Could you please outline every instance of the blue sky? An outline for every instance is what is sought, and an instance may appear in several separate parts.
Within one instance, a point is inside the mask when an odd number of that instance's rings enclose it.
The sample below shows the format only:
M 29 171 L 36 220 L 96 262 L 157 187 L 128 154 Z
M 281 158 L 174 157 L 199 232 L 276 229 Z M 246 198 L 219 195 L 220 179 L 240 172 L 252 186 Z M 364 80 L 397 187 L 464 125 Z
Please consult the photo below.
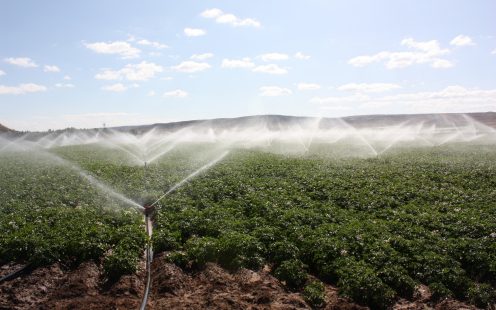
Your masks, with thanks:
M 0 122 L 13 129 L 40 130 L 69 127 L 98 127 L 105 123 L 109 126 L 261 114 L 276 114 L 332 117 L 365 114 L 496 111 L 496 2 L 459 0 L 318 1 L 36 1 L 1 1 L 0 26 Z

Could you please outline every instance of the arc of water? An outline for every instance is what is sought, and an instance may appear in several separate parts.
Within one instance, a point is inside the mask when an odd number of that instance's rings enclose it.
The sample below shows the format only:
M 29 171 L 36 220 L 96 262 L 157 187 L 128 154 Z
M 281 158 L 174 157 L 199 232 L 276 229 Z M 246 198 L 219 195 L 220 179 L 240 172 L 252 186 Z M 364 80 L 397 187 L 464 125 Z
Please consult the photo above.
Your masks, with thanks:
M 400 132 L 397 134 L 389 140 L 385 147 L 377 153 L 379 154 L 383 154 L 391 148 L 398 142 L 403 140 L 402 139 L 409 133 L 411 133 L 410 128 L 411 127 L 407 127 L 407 125 L 408 121 L 400 124 L 396 126 L 393 126 L 393 130 L 394 128 L 396 133 Z
M 106 192 L 113 197 L 118 199 L 127 204 L 142 210 L 143 208 L 141 205 L 130 199 L 126 197 L 122 194 L 112 189 L 111 189 L 101 181 L 98 180 L 89 174 L 85 172 L 75 165 L 73 166 L 71 165 L 72 169 L 76 171 L 83 177 L 98 188 L 103 191 Z M 67 163 L 70 164 L 72 163 Z
M 24 134 L 19 137 L 13 140 L 5 139 L 7 142 L 0 149 L 0 151 L 2 151 L 6 149 L 12 145 L 20 144 L 18 143 L 21 142 L 26 138 L 27 134 Z
M 167 148 L 163 150 L 159 153 L 155 155 L 147 160 L 148 163 L 151 163 L 165 155 L 174 149 L 176 145 L 175 144 L 175 143 L 170 144 L 172 145 L 167 146 Z
M 52 159 L 61 164 L 68 167 L 73 170 L 77 172 L 77 173 L 99 189 L 107 193 L 113 197 L 120 200 L 126 204 L 139 209 L 143 209 L 143 207 L 134 201 L 126 197 L 122 194 L 112 189 L 101 181 L 98 180 L 94 177 L 75 164 L 63 158 L 45 150 L 39 146 L 35 147 L 27 145 L 25 146 L 29 148 L 34 151 L 37 151 L 45 156 Z
M 341 119 L 342 122 L 346 127 L 347 128 L 351 130 L 353 134 L 355 134 L 359 139 L 361 141 L 365 144 L 365 146 L 369 148 L 372 152 L 374 156 L 377 156 L 378 154 L 377 150 L 371 145 L 369 141 L 367 141 L 359 131 L 359 130 L 347 122 L 345 120 Z
M 307 152 L 309 151 L 315 138 L 315 136 L 320 127 L 320 123 L 322 119 L 322 117 L 318 117 L 315 122 L 311 128 L 310 135 L 308 138 L 307 144 L 306 146 Z
M 166 192 L 150 205 L 151 208 L 155 205 L 162 199 L 189 181 L 197 175 L 206 170 L 210 168 L 216 164 L 229 154 L 229 150 L 225 151 L 221 155 L 210 162 L 201 167 L 173 186 Z
M 108 142 L 111 146 L 115 147 L 123 151 L 134 159 L 141 165 L 145 163 L 144 159 L 141 158 L 133 152 L 122 146 L 116 143 L 112 142 Z

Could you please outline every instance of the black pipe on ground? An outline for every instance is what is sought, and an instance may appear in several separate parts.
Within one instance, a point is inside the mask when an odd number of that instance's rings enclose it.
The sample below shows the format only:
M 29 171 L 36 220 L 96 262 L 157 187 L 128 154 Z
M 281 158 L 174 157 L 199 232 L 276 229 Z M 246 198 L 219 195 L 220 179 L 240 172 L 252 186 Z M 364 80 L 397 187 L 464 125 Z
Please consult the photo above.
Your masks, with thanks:
M 0 283 L 1 283 L 12 280 L 26 273 L 28 273 L 33 270 L 32 269 L 33 265 L 32 264 L 28 264 L 15 271 L 0 278 Z

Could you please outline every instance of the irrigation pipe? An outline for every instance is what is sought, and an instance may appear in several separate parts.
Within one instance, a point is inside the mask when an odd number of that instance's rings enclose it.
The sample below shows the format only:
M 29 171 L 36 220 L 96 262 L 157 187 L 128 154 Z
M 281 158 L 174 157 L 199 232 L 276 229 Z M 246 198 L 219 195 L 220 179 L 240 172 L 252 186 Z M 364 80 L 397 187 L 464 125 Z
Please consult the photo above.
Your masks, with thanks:
M 32 264 L 28 264 L 23 267 L 15 271 L 0 278 L 0 283 L 1 283 L 12 280 L 20 276 L 25 273 L 29 272 L 31 270 L 32 266 Z
M 140 309 L 141 310 L 147 309 L 146 308 L 151 285 L 151 265 L 153 258 L 153 254 L 152 247 L 150 243 L 148 243 L 146 247 L 146 284 Z M 151 237 L 152 232 L 151 229 L 151 224 L 150 215 L 146 213 L 145 214 L 145 225 L 147 234 Z

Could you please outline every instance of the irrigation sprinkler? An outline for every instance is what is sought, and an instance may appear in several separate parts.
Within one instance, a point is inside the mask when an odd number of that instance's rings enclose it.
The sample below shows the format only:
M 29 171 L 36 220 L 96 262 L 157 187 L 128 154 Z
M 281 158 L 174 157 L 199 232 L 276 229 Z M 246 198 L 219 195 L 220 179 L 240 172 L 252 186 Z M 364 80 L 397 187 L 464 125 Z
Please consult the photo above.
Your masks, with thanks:
M 146 257 L 146 279 L 145 290 L 143 296 L 141 305 L 139 310 L 145 310 L 147 305 L 151 284 L 151 264 L 153 260 L 153 251 L 151 243 L 148 243 L 146 247 L 145 253 Z M 146 232 L 150 239 L 152 237 L 153 229 L 153 225 L 152 218 L 155 211 L 155 207 L 149 202 L 144 202 L 142 211 L 144 215 L 145 227 Z M 144 165 L 144 172 L 143 179 L 145 195 L 147 191 L 147 163 L 145 160 Z
M 144 205 L 143 208 L 143 212 L 146 217 L 150 217 L 154 212 L 155 210 L 155 206 L 149 205 Z
M 230 151 L 225 151 L 217 158 L 208 163 L 195 171 L 181 181 L 177 183 L 161 196 L 156 200 L 152 204 L 151 202 L 147 202 L 143 204 L 142 211 L 144 215 L 145 225 L 146 231 L 149 237 L 151 238 L 153 231 L 153 224 L 152 219 L 156 209 L 155 208 L 156 204 L 163 198 L 168 195 L 203 171 L 208 169 L 213 166 L 218 162 L 222 160 Z M 147 280 L 143 297 L 141 305 L 140 310 L 146 309 L 147 302 L 150 289 L 151 285 L 151 263 L 153 259 L 153 250 L 151 244 L 148 244 L 146 248 L 146 260 Z M 146 161 L 145 163 L 145 174 L 146 172 Z

